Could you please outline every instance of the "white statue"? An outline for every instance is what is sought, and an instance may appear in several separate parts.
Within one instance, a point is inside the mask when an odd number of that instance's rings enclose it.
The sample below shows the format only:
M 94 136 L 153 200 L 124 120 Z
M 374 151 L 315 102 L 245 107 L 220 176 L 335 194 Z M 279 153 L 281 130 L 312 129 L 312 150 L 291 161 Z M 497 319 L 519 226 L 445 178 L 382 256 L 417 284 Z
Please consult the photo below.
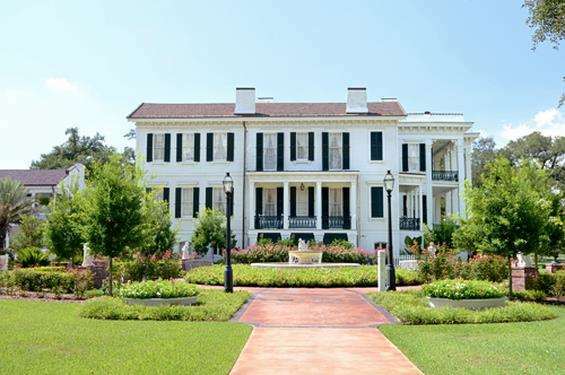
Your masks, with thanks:
M 0 271 L 6 271 L 8 270 L 9 256 L 8 254 L 3 254 L 5 255 L 0 255 Z
M 303 239 L 299 239 L 298 242 L 298 251 L 308 251 L 308 246 L 304 240 Z
M 182 249 L 182 260 L 185 260 L 190 258 L 190 255 L 192 252 L 191 246 L 189 241 L 186 241 L 183 246 Z
M 90 251 L 87 243 L 84 243 L 83 246 L 83 259 L 82 266 L 85 267 L 93 266 L 94 262 L 93 263 L 94 258 L 90 255 Z
M 532 261 L 530 257 L 525 255 L 521 252 L 518 252 L 517 255 L 517 259 L 516 266 L 519 268 L 530 267 L 533 265 Z
M 437 249 L 434 243 L 432 242 L 430 242 L 429 247 L 428 245 L 427 251 L 429 255 L 429 256 L 434 257 L 436 253 Z

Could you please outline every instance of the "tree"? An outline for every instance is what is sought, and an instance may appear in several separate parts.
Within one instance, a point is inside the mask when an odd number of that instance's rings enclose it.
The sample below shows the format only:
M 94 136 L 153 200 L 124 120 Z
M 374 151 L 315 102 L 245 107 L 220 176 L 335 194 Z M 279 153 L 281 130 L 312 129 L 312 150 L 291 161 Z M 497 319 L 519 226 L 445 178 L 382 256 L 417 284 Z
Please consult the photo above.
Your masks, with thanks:
M 155 193 L 147 193 L 145 199 L 143 209 L 143 223 L 142 236 L 144 240 L 139 249 L 140 254 L 144 257 L 149 257 L 153 255 L 161 255 L 166 251 L 171 249 L 174 245 L 176 241 L 176 234 L 171 225 L 171 220 L 168 206 L 166 202 L 156 199 Z
M 71 268 L 75 257 L 80 254 L 82 248 L 85 241 L 83 231 L 84 217 L 82 197 L 78 191 L 71 192 L 65 189 L 60 193 L 56 195 L 50 203 L 46 226 L 46 238 L 50 251 L 57 255 L 60 259 L 67 259 Z
M 498 153 L 495 142 L 492 137 L 485 138 L 481 137 L 475 141 L 473 145 L 472 158 L 472 180 L 474 186 L 479 186 L 481 183 L 481 177 L 484 172 L 486 165 L 496 159 Z
M 3 179 L 0 179 L 0 254 L 4 253 L 6 238 L 11 224 L 18 223 L 22 216 L 32 212 L 32 200 L 27 197 L 27 193 L 24 187 L 20 182 L 7 178 Z
M 10 242 L 10 247 L 16 252 L 21 249 L 30 247 L 41 248 L 44 242 L 44 231 L 45 227 L 44 222 L 34 215 L 30 214 L 26 214 L 21 216 L 19 227 L 17 232 Z
M 551 215 L 551 194 L 547 183 L 548 179 L 547 172 L 533 163 L 524 162 L 518 167 L 513 167 L 509 160 L 502 158 L 498 158 L 487 166 L 482 185 L 474 188 L 467 186 L 466 191 L 466 196 L 469 218 L 454 236 L 455 243 L 457 247 L 505 256 L 508 260 L 508 265 L 511 269 L 511 261 L 520 252 L 526 254 L 539 253 L 541 249 L 547 249 L 548 239 L 548 225 Z M 510 276 L 509 285 L 509 290 L 512 294 L 512 281 Z
M 225 248 L 226 244 L 225 238 L 226 236 L 226 220 L 225 215 L 222 211 L 207 208 L 199 214 L 196 225 L 196 228 L 193 234 L 191 241 L 194 248 L 197 252 L 202 254 L 206 253 L 208 246 L 212 246 L 216 250 Z
M 143 240 L 143 204 L 145 192 L 141 182 L 141 174 L 138 169 L 128 164 L 124 163 L 118 155 L 113 155 L 108 163 L 95 165 L 85 201 L 85 238 L 94 253 L 108 257 L 109 281 L 109 295 L 113 294 L 112 265 L 113 258 L 123 256 L 127 249 L 137 248 Z

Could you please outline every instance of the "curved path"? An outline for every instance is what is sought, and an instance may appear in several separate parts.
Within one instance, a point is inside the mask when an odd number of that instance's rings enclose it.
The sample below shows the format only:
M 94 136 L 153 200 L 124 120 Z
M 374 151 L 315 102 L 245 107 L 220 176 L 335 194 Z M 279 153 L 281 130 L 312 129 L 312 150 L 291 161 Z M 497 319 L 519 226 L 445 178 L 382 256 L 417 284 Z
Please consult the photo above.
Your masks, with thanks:
M 422 374 L 375 326 L 392 322 L 393 318 L 367 301 L 363 293 L 353 289 L 303 289 L 299 288 L 285 289 L 267 288 L 269 289 L 253 289 L 254 296 L 249 304 L 234 320 L 250 324 L 255 327 L 245 347 L 232 370 L 232 374 L 396 374 Z

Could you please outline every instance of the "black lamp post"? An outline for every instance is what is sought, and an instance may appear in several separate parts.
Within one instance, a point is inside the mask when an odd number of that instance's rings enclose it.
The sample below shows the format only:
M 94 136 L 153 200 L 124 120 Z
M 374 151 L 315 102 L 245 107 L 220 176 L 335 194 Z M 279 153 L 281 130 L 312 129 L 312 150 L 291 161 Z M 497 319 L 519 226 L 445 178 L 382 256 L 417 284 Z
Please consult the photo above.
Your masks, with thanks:
M 226 195 L 226 205 L 225 209 L 226 215 L 226 268 L 224 274 L 224 289 L 226 293 L 233 293 L 233 273 L 231 263 L 231 225 L 230 221 L 231 217 L 232 202 L 231 201 L 233 198 L 233 180 L 228 171 L 223 181 L 224 191 Z
M 384 178 L 384 186 L 387 193 L 388 203 L 388 245 L 387 243 L 388 251 L 388 257 L 387 270 L 389 281 L 388 290 L 392 291 L 396 290 L 395 275 L 395 269 L 393 256 L 392 235 L 392 226 L 391 203 L 391 194 L 393 190 L 394 186 L 394 178 L 389 169 Z

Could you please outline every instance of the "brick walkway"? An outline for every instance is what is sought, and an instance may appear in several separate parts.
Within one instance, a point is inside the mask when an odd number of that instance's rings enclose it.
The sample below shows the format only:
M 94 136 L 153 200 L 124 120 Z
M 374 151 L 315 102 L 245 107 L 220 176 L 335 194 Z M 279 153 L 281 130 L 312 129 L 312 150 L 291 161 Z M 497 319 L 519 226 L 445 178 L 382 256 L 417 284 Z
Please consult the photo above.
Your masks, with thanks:
M 422 374 L 393 344 L 373 326 L 390 322 L 390 318 L 365 300 L 363 294 L 353 289 L 255 289 L 254 299 L 236 320 L 251 324 L 255 327 L 244 349 L 232 370 L 232 374 L 412 374 Z

